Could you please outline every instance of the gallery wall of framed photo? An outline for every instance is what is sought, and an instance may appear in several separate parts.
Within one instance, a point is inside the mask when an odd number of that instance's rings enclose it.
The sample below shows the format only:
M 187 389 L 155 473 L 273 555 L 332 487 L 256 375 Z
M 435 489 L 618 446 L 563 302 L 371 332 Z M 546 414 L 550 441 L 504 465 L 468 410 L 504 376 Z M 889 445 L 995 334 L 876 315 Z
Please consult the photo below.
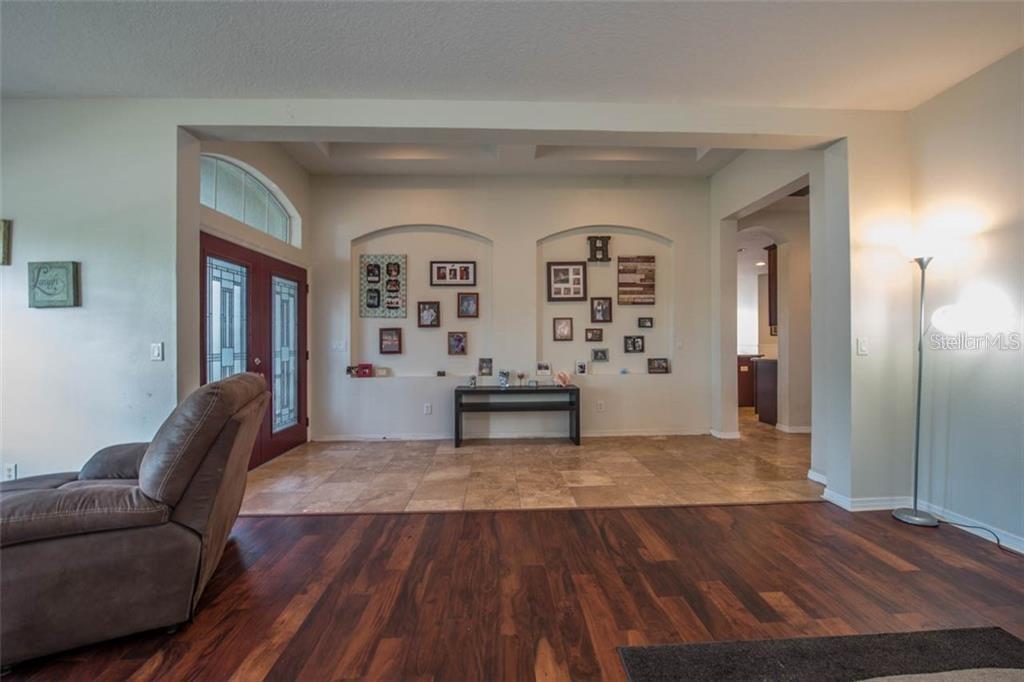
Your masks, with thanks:
M 479 378 L 482 384 L 497 384 L 499 371 L 525 372 L 529 379 L 549 381 L 562 369 L 583 389 L 583 435 L 706 433 L 709 421 L 710 362 L 709 235 L 707 181 L 690 178 L 366 176 L 313 178 L 315 214 L 311 232 L 314 241 L 311 292 L 311 424 L 316 437 L 451 437 L 452 389 L 478 374 L 480 358 L 491 358 L 492 376 Z M 406 318 L 359 317 L 360 255 L 406 255 Z M 465 421 L 466 437 L 515 437 L 564 434 L 564 414 L 475 415 Z M 619 304 L 619 257 L 653 257 L 654 305 Z M 430 262 L 476 261 L 476 287 L 442 286 Z M 578 300 L 548 302 L 546 281 L 548 262 L 586 263 L 585 269 L 558 273 L 562 296 Z M 346 367 L 363 361 L 386 367 L 393 373 L 386 379 L 357 379 L 346 376 Z M 439 303 L 440 327 L 418 327 L 418 303 Z M 448 333 L 465 332 L 466 356 L 448 356 Z M 571 318 L 571 341 L 554 341 L 555 317 Z M 463 301 L 466 311 L 478 310 L 479 318 L 458 318 L 459 293 L 475 293 Z M 643 336 L 643 352 L 625 353 L 626 336 Z M 649 373 L 648 360 L 667 359 L 670 374 Z M 597 308 L 598 318 L 611 315 L 611 322 L 591 323 L 591 298 L 606 299 Z M 387 353 L 380 354 L 381 329 L 401 328 L 401 340 L 388 330 L 383 339 Z M 537 362 L 548 362 L 553 374 L 537 375 Z M 574 374 L 577 361 L 587 364 L 587 375 Z M 593 248 L 589 236 L 611 237 Z M 586 300 L 582 296 L 582 272 L 587 272 Z M 607 407 L 600 415 L 594 411 L 598 400 Z M 651 318 L 651 326 L 640 327 L 639 318 Z M 649 294 L 642 285 L 633 295 Z
M 428 226 L 419 229 L 409 226 L 354 241 L 351 249 L 352 277 L 352 356 L 355 362 L 363 362 L 387 369 L 388 376 L 435 376 L 438 370 L 454 375 L 475 374 L 478 357 L 490 353 L 492 312 L 490 302 L 491 245 L 485 240 L 473 238 L 457 231 Z
M 648 358 L 670 358 L 672 354 L 674 292 L 671 285 L 674 259 L 672 244 L 654 234 L 620 228 L 596 227 L 566 232 L 538 243 L 537 330 L 537 356 L 566 371 L 574 371 L 578 362 L 587 362 L 587 375 L 620 374 L 648 374 Z M 611 236 L 606 248 L 608 260 L 589 260 L 589 236 Z M 565 330 L 571 328 L 571 338 L 566 338 Z

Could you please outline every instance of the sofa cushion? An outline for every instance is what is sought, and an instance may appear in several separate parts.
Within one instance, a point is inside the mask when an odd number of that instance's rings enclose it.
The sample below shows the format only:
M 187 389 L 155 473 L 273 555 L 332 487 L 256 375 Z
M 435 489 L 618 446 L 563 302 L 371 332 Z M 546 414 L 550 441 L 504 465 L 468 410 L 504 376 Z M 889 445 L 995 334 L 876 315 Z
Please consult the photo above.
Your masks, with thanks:
M 126 528 L 157 525 L 167 522 L 171 513 L 168 506 L 148 498 L 138 486 L 94 481 L 74 484 L 56 488 L 4 492 L 0 497 L 0 547 L 50 538 Z
M 108 446 L 97 451 L 81 469 L 78 478 L 83 480 L 98 479 L 137 479 L 139 475 L 139 466 L 149 444 L 145 443 L 126 443 Z
M 162 425 L 147 449 L 139 468 L 139 483 L 142 491 L 151 498 L 173 506 L 177 504 L 210 447 L 228 420 L 240 409 L 265 391 L 265 380 L 258 375 L 249 373 L 235 375 L 226 379 L 203 386 L 190 394 L 174 411 Z
M 8 481 L 0 482 L 0 494 L 17 491 L 56 488 L 70 481 L 78 479 L 78 472 L 63 472 L 61 473 L 47 474 Z

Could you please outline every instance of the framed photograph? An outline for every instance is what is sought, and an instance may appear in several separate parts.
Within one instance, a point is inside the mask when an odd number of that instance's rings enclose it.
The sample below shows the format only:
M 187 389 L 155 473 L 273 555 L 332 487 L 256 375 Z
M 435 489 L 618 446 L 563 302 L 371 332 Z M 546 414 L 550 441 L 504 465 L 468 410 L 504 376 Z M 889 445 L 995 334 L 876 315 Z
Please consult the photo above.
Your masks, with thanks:
M 624 353 L 645 353 L 645 337 L 641 335 L 629 335 L 624 337 Z
M 611 236 L 588 236 L 589 252 L 588 262 L 607 262 L 611 260 L 610 257 L 609 245 Z
M 493 358 L 479 358 L 478 363 L 478 376 L 492 376 L 493 372 Z
M 618 257 L 618 305 L 655 305 L 655 256 L 650 256 Z
M 548 302 L 569 301 L 587 301 L 586 261 L 577 262 L 547 262 L 547 298 Z
M 585 331 L 585 340 L 588 342 L 603 342 L 603 329 L 599 328 L 586 328 Z
M 12 241 L 13 221 L 4 219 L 0 221 L 0 265 L 10 265 L 12 256 Z
M 402 328 L 381 328 L 379 331 L 379 354 L 402 354 Z
M 668 358 L 648 358 L 647 363 L 648 374 L 667 374 L 671 372 L 670 366 Z
M 436 328 L 441 326 L 440 319 L 440 302 L 436 301 L 422 301 L 418 303 L 418 310 L 417 321 L 418 327 L 425 328 Z
M 611 297 L 590 297 L 590 305 L 591 323 L 612 323 L 612 301 Z
M 638 317 L 638 327 L 646 329 L 654 327 L 654 322 L 653 317 Z
M 605 348 L 593 348 L 591 354 L 591 363 L 600 362 L 609 362 L 609 349 Z
M 573 341 L 573 318 L 562 317 L 553 319 L 553 341 Z
M 448 352 L 449 355 L 467 355 L 467 342 L 468 334 L 464 331 L 455 331 L 453 332 L 448 332 L 447 338 Z
M 505 389 L 510 385 L 511 373 L 509 370 L 499 370 L 498 381 L 499 388 Z
M 578 375 L 583 375 L 587 374 L 587 361 L 575 361 L 575 373 Z
M 407 317 L 406 304 L 407 289 L 406 282 L 406 255 L 378 254 L 362 254 L 359 261 L 359 300 L 360 318 L 403 318 Z
M 479 317 L 479 294 L 471 292 L 459 292 L 457 295 L 457 316 L 460 318 L 475 318 Z
M 80 266 L 78 262 L 66 261 L 68 262 L 28 262 L 28 282 L 29 308 L 77 307 L 81 305 Z
M 430 261 L 430 286 L 477 286 L 477 261 Z

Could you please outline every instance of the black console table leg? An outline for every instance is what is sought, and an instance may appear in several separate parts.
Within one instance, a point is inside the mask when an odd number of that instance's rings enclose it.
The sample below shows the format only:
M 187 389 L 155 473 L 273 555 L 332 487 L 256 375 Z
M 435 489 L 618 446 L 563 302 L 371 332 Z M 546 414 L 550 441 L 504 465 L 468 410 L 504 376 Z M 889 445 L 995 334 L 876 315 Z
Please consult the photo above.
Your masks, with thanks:
M 456 397 L 454 413 L 454 447 L 457 448 L 461 446 L 462 442 L 462 417 L 461 400 Z
M 580 433 L 580 407 L 578 399 L 574 403 L 570 415 L 570 435 L 573 443 L 578 446 L 581 444 Z

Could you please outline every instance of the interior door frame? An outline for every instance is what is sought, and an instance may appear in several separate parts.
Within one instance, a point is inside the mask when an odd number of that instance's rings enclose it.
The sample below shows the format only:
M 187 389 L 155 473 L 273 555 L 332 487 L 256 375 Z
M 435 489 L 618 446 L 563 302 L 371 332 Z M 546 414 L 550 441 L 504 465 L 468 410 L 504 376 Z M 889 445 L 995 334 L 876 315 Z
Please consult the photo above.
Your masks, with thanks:
M 249 465 L 250 470 L 287 450 L 308 441 L 308 320 L 307 316 L 308 278 L 306 270 L 201 230 L 200 235 L 200 327 L 199 331 L 200 385 L 208 383 L 206 360 L 207 324 L 207 307 L 206 260 L 211 256 L 246 267 L 248 271 L 246 310 L 248 322 L 246 332 L 247 353 L 245 371 L 259 373 L 267 380 L 268 391 L 273 394 L 272 337 L 273 320 L 271 282 L 275 274 L 299 283 L 297 334 L 299 371 L 298 376 L 299 388 L 297 392 L 298 414 L 297 424 L 276 434 L 273 431 L 273 399 L 261 426 Z M 259 296 L 264 296 L 264 305 L 259 305 Z M 260 287 L 267 287 L 261 294 Z

